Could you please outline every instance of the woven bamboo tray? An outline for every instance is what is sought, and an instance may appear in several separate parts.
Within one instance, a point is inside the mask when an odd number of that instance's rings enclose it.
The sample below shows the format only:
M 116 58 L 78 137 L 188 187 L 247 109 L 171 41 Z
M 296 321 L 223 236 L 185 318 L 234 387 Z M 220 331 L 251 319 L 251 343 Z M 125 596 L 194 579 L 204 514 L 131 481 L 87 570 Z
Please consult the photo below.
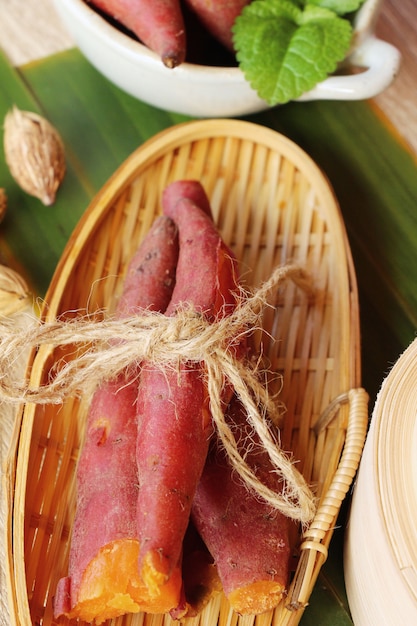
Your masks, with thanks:
M 390 626 L 394 624 L 414 624 L 417 617 L 417 530 L 416 526 L 417 508 L 417 471 L 416 460 L 417 438 L 417 338 L 408 347 L 400 356 L 382 383 L 373 410 L 370 425 L 352 500 L 347 529 L 344 554 L 344 569 L 347 594 L 356 626 Z
M 329 184 L 313 161 L 296 145 L 283 136 L 255 124 L 234 120 L 207 120 L 181 124 L 157 135 L 134 152 L 109 180 L 88 208 L 70 239 L 46 295 L 43 317 L 47 322 L 59 316 L 74 316 L 77 310 L 101 313 L 111 309 L 130 257 L 160 209 L 161 192 L 168 183 L 179 178 L 199 178 L 210 197 L 214 215 L 224 239 L 236 252 L 247 287 L 257 287 L 278 266 L 293 262 L 309 271 L 314 295 L 308 294 L 289 281 L 280 289 L 273 307 L 267 307 L 263 318 L 265 349 L 273 370 L 283 374 L 281 399 L 287 407 L 281 436 L 284 449 L 292 450 L 301 470 L 320 500 L 317 516 L 299 540 L 299 553 L 286 602 L 273 612 L 256 617 L 240 617 L 232 613 L 222 593 L 207 606 L 199 617 L 188 620 L 194 625 L 235 624 L 247 626 L 298 624 L 326 555 L 339 509 L 358 467 L 367 428 L 367 395 L 360 387 L 360 361 L 358 299 L 354 270 L 341 214 Z M 85 408 L 79 400 L 69 399 L 61 406 L 26 405 L 23 410 L 15 476 L 15 492 L 10 530 L 11 609 L 16 625 L 55 624 L 52 614 L 52 597 L 58 579 L 65 574 L 75 499 L 75 468 L 83 435 Z M 31 386 L 46 382 L 50 367 L 64 352 L 41 346 L 31 361 Z M 136 614 L 110 621 L 115 625 L 170 625 L 170 617 Z M 66 358 L 73 358 L 68 348 Z

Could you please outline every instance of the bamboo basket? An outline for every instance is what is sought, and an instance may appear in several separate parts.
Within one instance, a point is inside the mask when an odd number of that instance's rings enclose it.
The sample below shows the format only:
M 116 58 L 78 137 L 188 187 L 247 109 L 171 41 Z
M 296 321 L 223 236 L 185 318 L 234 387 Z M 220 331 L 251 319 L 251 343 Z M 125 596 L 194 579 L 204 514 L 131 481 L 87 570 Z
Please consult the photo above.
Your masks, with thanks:
M 221 119 L 187 122 L 160 133 L 137 149 L 112 176 L 91 203 L 69 240 L 46 295 L 42 316 L 46 321 L 81 311 L 96 312 L 98 318 L 111 307 L 120 289 L 128 260 L 160 210 L 161 192 L 168 183 L 185 177 L 201 180 L 211 201 L 214 215 L 223 237 L 237 255 L 247 288 L 259 286 L 277 266 L 293 262 L 308 270 L 312 282 L 313 297 L 289 282 L 280 288 L 273 307 L 266 307 L 263 319 L 265 350 L 273 370 L 282 374 L 281 400 L 287 408 L 281 434 L 283 449 L 292 450 L 299 467 L 319 498 L 318 513 L 308 529 L 300 535 L 299 550 L 287 598 L 276 610 L 256 617 L 241 617 L 233 613 L 222 593 L 210 602 L 199 616 L 188 620 L 192 626 L 235 625 L 298 625 L 326 556 L 340 506 L 352 482 L 360 460 L 367 427 L 367 394 L 361 389 L 358 299 L 354 269 L 340 210 L 326 178 L 312 160 L 293 142 L 273 131 L 248 122 Z M 67 620 L 53 621 L 52 598 L 58 578 L 65 575 L 75 500 L 75 468 L 82 440 L 85 411 L 82 400 L 68 399 L 63 406 L 26 405 L 23 410 L 16 459 L 14 493 L 9 533 L 11 608 L 16 626 L 66 624 Z M 33 355 L 30 366 L 31 386 L 46 382 L 50 367 L 63 352 L 43 345 Z M 169 626 L 171 617 L 135 614 L 110 621 L 115 626 Z
M 383 382 L 375 404 L 353 496 L 346 535 L 344 558 L 344 568 L 347 592 L 355 626 L 390 626 L 394 624 L 414 624 L 417 618 L 417 531 L 416 526 L 417 504 L 417 471 L 416 460 L 417 424 L 417 339 L 414 340 L 398 359 Z

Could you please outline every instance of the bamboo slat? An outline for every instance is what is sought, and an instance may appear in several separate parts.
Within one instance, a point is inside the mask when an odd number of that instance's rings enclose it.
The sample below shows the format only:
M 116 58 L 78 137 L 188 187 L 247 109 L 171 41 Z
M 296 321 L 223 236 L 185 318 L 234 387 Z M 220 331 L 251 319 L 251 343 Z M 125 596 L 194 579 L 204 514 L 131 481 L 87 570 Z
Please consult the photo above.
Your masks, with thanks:
M 300 534 L 299 552 L 287 598 L 274 612 L 255 617 L 240 617 L 232 613 L 223 595 L 211 602 L 198 617 L 188 621 L 194 626 L 230 625 L 249 626 L 298 624 L 327 553 L 338 512 L 359 464 L 367 426 L 367 395 L 361 387 L 358 298 L 355 275 L 345 229 L 337 202 L 326 178 L 309 156 L 290 140 L 272 130 L 247 122 L 232 120 L 209 120 L 184 123 L 160 133 L 137 149 L 112 176 L 91 203 L 69 241 L 45 297 L 43 320 L 54 320 L 57 316 L 72 317 L 87 311 L 100 317 L 111 308 L 119 292 L 127 263 L 160 209 L 161 192 L 169 182 L 182 178 L 200 179 L 211 201 L 214 216 L 225 241 L 236 253 L 247 288 L 255 288 L 268 278 L 277 266 L 293 262 L 308 271 L 313 292 L 309 294 L 290 282 L 280 288 L 272 307 L 267 307 L 263 319 L 265 352 L 272 370 L 282 375 L 280 399 L 287 407 L 281 433 L 282 448 L 292 451 L 299 467 L 319 498 L 318 512 L 310 527 Z M 75 468 L 83 436 L 85 405 L 71 398 L 61 406 L 26 405 L 23 413 L 17 457 L 12 535 L 9 551 L 14 579 L 11 603 L 16 625 L 66 623 L 52 619 L 52 597 L 58 579 L 65 574 L 75 501 Z M 56 350 L 43 346 L 33 355 L 30 383 L 35 387 L 47 380 L 50 369 L 59 357 L 74 358 L 70 350 Z M 170 617 L 135 614 L 112 620 L 113 626 L 171 625 Z

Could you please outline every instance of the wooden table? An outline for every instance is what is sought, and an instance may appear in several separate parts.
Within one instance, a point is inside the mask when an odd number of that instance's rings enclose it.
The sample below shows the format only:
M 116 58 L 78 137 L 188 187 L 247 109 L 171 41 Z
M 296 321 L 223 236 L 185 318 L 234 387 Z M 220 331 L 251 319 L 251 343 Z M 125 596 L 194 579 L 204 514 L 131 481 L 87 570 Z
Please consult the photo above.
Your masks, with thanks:
M 417 93 L 417 37 L 415 31 L 415 25 L 417 17 L 417 3 L 412 0 L 404 0 L 400 3 L 393 0 L 385 0 L 377 27 L 377 33 L 381 38 L 391 42 L 402 52 L 402 63 L 399 75 L 391 87 L 377 97 L 375 101 L 400 134 L 413 150 L 417 152 L 417 117 L 416 113 Z
M 363 307 L 363 326 L 364 376 L 373 398 L 389 366 L 411 339 L 417 325 L 415 278 L 417 274 L 417 263 L 413 241 L 417 238 L 416 197 L 412 168 L 417 162 L 417 40 L 414 27 L 417 20 L 417 3 L 413 0 L 385 0 L 377 26 L 377 35 L 398 47 L 403 57 L 400 73 L 393 85 L 369 103 L 371 107 L 303 105 L 314 120 L 330 118 L 335 130 L 328 129 L 332 138 L 340 139 L 340 145 L 350 149 L 349 157 L 343 159 L 330 139 L 322 145 L 320 130 L 311 129 L 291 106 L 278 114 L 255 118 L 284 132 L 302 144 L 323 167 L 334 185 L 344 210 L 359 275 L 360 296 Z M 72 48 L 73 44 L 54 13 L 53 0 L 0 0 L 0 45 L 12 66 L 24 69 L 21 73 L 24 79 L 35 79 L 45 105 L 49 86 L 40 81 L 33 63 Z M 341 563 L 341 534 L 332 553 L 337 555 L 326 564 L 325 577 L 319 586 L 312 607 L 328 600 L 325 587 L 330 581 L 338 592 L 344 587 Z M 359 129 L 361 114 L 366 116 L 365 125 L 375 117 L 382 120 L 381 132 L 389 131 L 401 148 L 384 137 L 381 145 L 369 145 L 366 128 Z M 320 626 L 349 623 L 345 610 L 340 622 L 330 606 L 327 614 L 318 621 L 305 615 L 301 624 Z M 15 240 L 25 228 L 12 215 L 3 251 L 18 245 Z M 175 122 L 175 118 L 159 114 L 156 122 L 146 107 L 142 111 L 154 123 L 146 132 Z M 371 171 L 365 173 L 359 159 L 375 159 L 375 165 L 388 175 L 379 177 Z M 53 267 L 42 273 L 42 260 L 35 259 L 31 274 L 41 273 L 39 283 L 43 288 Z M 69 220 L 65 229 L 57 226 L 57 256 L 70 231 Z M 101 183 L 101 179 L 88 180 L 85 203 Z M 22 268 L 28 268 L 31 249 L 26 252 L 24 243 L 20 251 Z M 58 206 L 44 217 L 50 221 L 64 219 Z M 8 625 L 7 610 L 0 600 L 0 626 Z M 338 111 L 348 115 L 343 137 L 343 120 L 338 120 Z M 56 115 L 57 122 L 65 126 L 65 111 Z M 33 220 L 36 213 L 24 205 L 22 209 Z M 396 212 L 406 214 L 401 225 L 397 224 Z M 358 154 L 354 153 L 355 131 L 363 133 L 357 138 Z M 120 149 L 118 155 L 130 150 L 131 145 L 126 139 L 126 148 Z M 72 106 L 62 97 L 62 106 Z M 5 596 L 1 587 L 0 599 L 4 602 Z M 132 120 L 137 112 L 129 109 Z M 82 168 L 82 157 L 80 153 L 78 166 Z M 378 136 L 371 137 L 377 143 Z M 93 158 L 100 159 L 98 152 Z

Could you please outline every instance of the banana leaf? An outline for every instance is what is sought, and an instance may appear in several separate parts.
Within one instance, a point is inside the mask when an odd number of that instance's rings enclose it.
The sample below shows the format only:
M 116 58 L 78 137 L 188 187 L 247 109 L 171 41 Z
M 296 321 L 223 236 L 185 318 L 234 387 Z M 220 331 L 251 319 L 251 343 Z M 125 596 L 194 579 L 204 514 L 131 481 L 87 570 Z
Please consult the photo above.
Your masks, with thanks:
M 308 103 L 291 103 L 247 118 L 256 123 L 270 127 L 293 139 L 312 156 L 326 174 L 336 193 L 346 224 L 354 258 L 360 294 L 362 336 L 363 384 L 370 394 L 372 404 L 388 369 L 414 338 L 417 325 L 417 291 L 414 278 L 417 274 L 417 219 L 416 215 L 417 175 L 415 158 L 398 139 L 371 102 L 312 102 Z M 191 118 L 153 107 L 130 97 L 101 76 L 83 57 L 76 48 L 16 69 L 11 68 L 5 57 L 0 55 L 0 113 L 1 119 L 12 105 L 41 112 L 54 124 L 64 140 L 67 157 L 67 173 L 53 206 L 45 208 L 40 201 L 25 194 L 11 178 L 3 154 L 0 154 L 0 186 L 6 189 L 9 206 L 6 217 L 0 226 L 0 260 L 20 270 L 28 281 L 33 291 L 41 297 L 45 292 L 67 240 L 92 197 L 127 156 L 147 139 L 163 129 Z M 343 581 L 343 531 L 349 502 L 340 514 L 340 525 L 335 532 L 328 559 L 323 567 L 309 605 L 301 621 L 302 626 L 347 626 L 352 624 Z

